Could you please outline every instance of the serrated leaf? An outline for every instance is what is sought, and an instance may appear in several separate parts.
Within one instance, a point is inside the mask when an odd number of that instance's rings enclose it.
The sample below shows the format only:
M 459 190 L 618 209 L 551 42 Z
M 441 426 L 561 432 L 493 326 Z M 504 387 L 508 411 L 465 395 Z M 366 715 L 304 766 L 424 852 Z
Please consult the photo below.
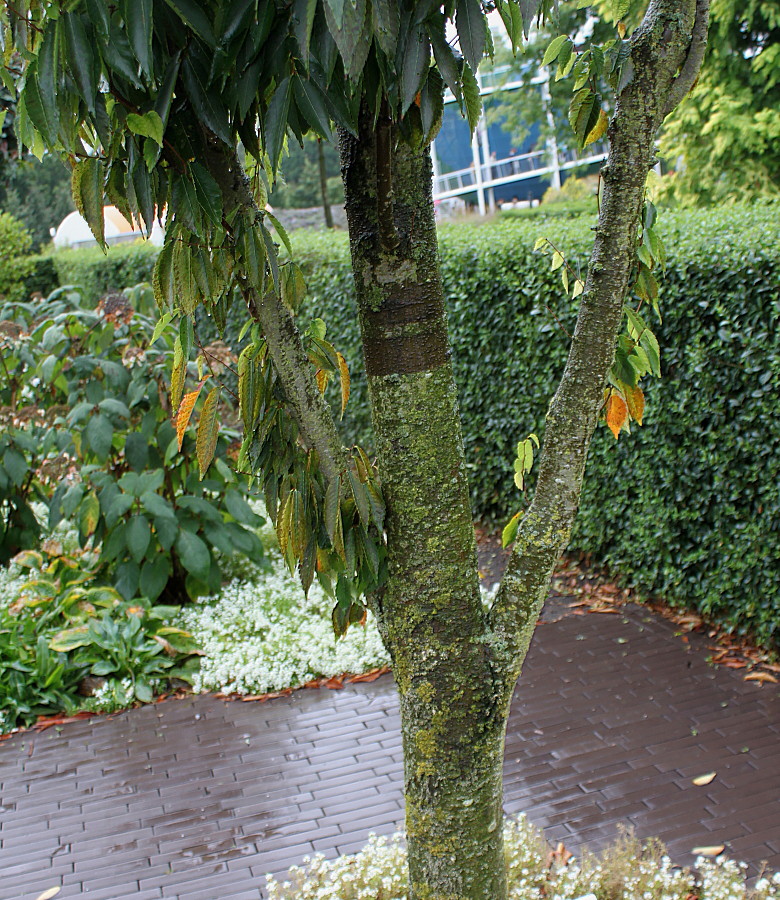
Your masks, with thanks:
M 175 282 L 173 262 L 173 244 L 167 241 L 156 258 L 153 272 L 152 283 L 155 299 L 160 310 L 171 309 L 175 303 Z M 155 329 L 155 335 L 150 343 L 154 343 L 159 338 L 164 324 L 158 334 L 157 328 L 163 320 L 166 324 L 170 321 L 171 313 L 164 314 Z
M 568 118 L 571 126 L 582 147 L 587 135 L 594 125 L 590 125 L 597 99 L 596 95 L 590 87 L 584 87 L 575 93 L 570 103 Z
M 292 89 L 291 80 L 289 76 L 281 81 L 274 92 L 263 120 L 264 147 L 271 164 L 271 169 L 275 172 L 279 163 L 287 125 L 288 114 Z
M 183 396 L 176 412 L 176 433 L 178 445 L 178 450 L 181 451 L 184 435 L 188 426 L 196 403 L 205 382 L 200 382 L 196 389 L 187 393 Z
M 200 481 L 203 479 L 213 459 L 216 448 L 219 430 L 218 411 L 218 404 L 221 388 L 216 386 L 209 393 L 201 410 L 196 439 L 196 451 L 200 472 Z
M 400 6 L 393 0 L 373 0 L 371 7 L 373 19 L 373 28 L 375 40 L 388 59 L 393 59 L 396 53 L 400 24 Z
M 596 124 L 586 136 L 584 144 L 586 146 L 601 139 L 607 131 L 609 121 L 608 116 L 604 109 L 600 108 Z
M 152 44 L 153 24 L 153 12 L 154 0 L 124 0 L 122 5 L 125 30 L 133 52 L 143 72 L 149 76 L 153 74 Z
M 645 398 L 643 392 L 639 386 L 627 386 L 624 392 L 627 406 L 630 417 L 641 426 L 645 407 Z
M 523 23 L 523 30 L 526 40 L 528 39 L 532 22 L 537 15 L 542 4 L 540 0 L 519 0 L 519 5 Z
M 49 29 L 51 36 L 47 34 L 38 57 L 31 62 L 27 69 L 23 97 L 25 108 L 30 121 L 49 147 L 57 145 L 59 124 L 59 108 L 57 102 L 55 79 L 55 44 L 53 29 Z
M 350 395 L 350 376 L 347 364 L 343 355 L 337 351 L 336 355 L 337 357 L 341 387 L 341 416 L 342 420 Z
M 61 16 L 60 25 L 65 36 L 66 58 L 78 90 L 79 94 L 92 114 L 96 114 L 96 98 L 100 71 L 98 58 L 95 53 L 94 36 L 92 42 L 88 37 L 82 17 L 74 12 L 66 12 Z
M 546 50 L 541 65 L 546 66 L 554 62 L 558 57 L 565 43 L 570 40 L 567 34 L 560 35 L 551 41 Z
M 105 228 L 103 212 L 104 182 L 104 173 L 102 161 L 94 157 L 88 157 L 77 162 L 73 170 L 71 186 L 74 202 L 79 212 L 87 222 L 94 237 L 100 247 L 105 250 Z
M 477 81 L 470 67 L 464 62 L 462 74 L 462 86 L 468 124 L 472 132 L 476 129 L 482 110 L 482 104 L 479 86 Z
M 330 481 L 326 491 L 323 508 L 323 518 L 326 530 L 331 542 L 335 546 L 334 541 L 337 529 L 340 507 L 341 476 L 339 475 Z
M 426 31 L 423 25 L 418 25 L 411 29 L 404 51 L 401 72 L 401 115 L 404 115 L 414 101 L 422 86 L 423 78 L 429 67 L 430 59 L 430 47 Z
M 158 113 L 152 110 L 142 115 L 132 113 L 128 114 L 126 121 L 127 127 L 134 134 L 151 138 L 158 146 L 162 147 L 163 143 L 163 134 L 164 130 L 162 120 Z
M 628 409 L 626 404 L 622 397 L 615 393 L 611 393 L 606 405 L 605 415 L 606 423 L 617 441 L 620 431 L 628 419 Z
M 201 299 L 195 275 L 193 256 L 191 249 L 185 241 L 177 241 L 174 246 L 173 255 L 173 269 L 178 303 L 183 314 L 188 316 L 193 314 Z
M 230 145 L 232 141 L 230 125 L 227 112 L 221 95 L 214 86 L 209 86 L 206 75 L 193 64 L 189 57 L 186 57 L 181 70 L 182 78 L 187 95 L 197 116 L 203 124 L 225 143 Z
M 360 519 L 362 525 L 367 529 L 369 522 L 370 510 L 367 492 L 365 485 L 361 482 L 356 474 L 349 468 L 348 476 L 352 493 Z
M 326 108 L 325 99 L 314 81 L 295 75 L 293 81 L 293 89 L 296 105 L 301 115 L 310 128 L 318 135 L 327 140 L 331 139 L 330 117 Z
M 506 548 L 515 540 L 523 513 L 519 512 L 512 517 L 502 531 L 502 548 Z
M 165 0 L 168 4 L 180 17 L 185 24 L 189 27 L 211 48 L 216 48 L 216 38 L 208 16 L 200 4 L 194 0 Z
M 480 0 L 456 0 L 456 27 L 462 54 L 473 70 L 476 71 L 484 55 L 486 38 L 484 16 Z

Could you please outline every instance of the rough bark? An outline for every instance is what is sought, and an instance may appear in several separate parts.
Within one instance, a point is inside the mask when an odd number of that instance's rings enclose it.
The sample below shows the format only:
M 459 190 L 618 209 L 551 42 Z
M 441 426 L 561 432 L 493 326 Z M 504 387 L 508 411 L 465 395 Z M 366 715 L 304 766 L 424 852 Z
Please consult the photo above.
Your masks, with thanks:
M 415 900 L 496 900 L 506 895 L 502 842 L 501 777 L 506 695 L 494 672 L 478 585 L 475 543 L 453 373 L 449 357 L 444 306 L 439 276 L 429 154 L 397 143 L 387 121 L 375 128 L 370 116 L 363 116 L 357 141 L 344 133 L 341 145 L 352 256 L 379 464 L 387 508 L 389 578 L 382 597 L 383 635 L 391 655 L 400 697 L 405 765 L 406 822 L 410 862 L 411 897 Z
M 603 389 L 614 358 L 614 349 L 635 252 L 635 239 L 643 205 L 646 175 L 655 162 L 654 144 L 658 128 L 670 109 L 668 99 L 690 89 L 702 58 L 708 18 L 708 0 L 652 0 L 642 25 L 632 37 L 631 63 L 634 76 L 618 97 L 615 112 L 609 127 L 610 152 L 602 173 L 604 189 L 587 278 L 566 368 L 548 412 L 535 496 L 525 515 L 491 618 L 495 650 L 512 682 L 517 679 L 545 596 L 554 564 L 567 544 L 578 506 L 588 448 L 603 401 Z
M 279 379 L 303 440 L 307 446 L 317 450 L 323 474 L 329 481 L 348 468 L 349 463 L 329 407 L 317 386 L 316 381 L 293 316 L 277 295 L 272 291 L 260 294 L 252 284 L 243 283 L 242 290 L 250 314 L 260 325 Z M 244 217 L 258 220 L 262 213 L 256 204 L 246 176 L 236 153 L 212 135 L 206 138 L 205 164 L 221 189 L 225 211 L 239 209 Z

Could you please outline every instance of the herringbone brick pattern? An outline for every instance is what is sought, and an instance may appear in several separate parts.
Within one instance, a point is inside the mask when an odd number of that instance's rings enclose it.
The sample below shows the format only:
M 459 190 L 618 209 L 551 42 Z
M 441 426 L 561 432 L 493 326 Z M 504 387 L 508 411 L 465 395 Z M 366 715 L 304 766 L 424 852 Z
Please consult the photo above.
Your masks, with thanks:
M 247 900 L 262 897 L 265 872 L 281 873 L 313 850 L 332 856 L 360 848 L 370 831 L 393 832 L 403 816 L 399 720 L 391 676 L 370 684 L 351 685 L 340 691 L 306 690 L 266 703 L 229 702 L 208 696 L 169 701 L 109 718 L 86 720 L 35 734 L 20 734 L 0 745 L 0 899 L 33 900 L 45 889 L 60 884 L 60 897 L 99 900 Z M 640 837 L 656 835 L 668 842 L 674 860 L 688 864 L 693 846 L 725 843 L 734 857 L 780 866 L 780 689 L 746 683 L 739 673 L 707 665 L 705 642 L 692 635 L 687 646 L 675 634 L 673 625 L 640 607 L 627 607 L 616 615 L 567 616 L 539 627 L 514 701 L 506 743 L 506 810 L 523 812 L 575 852 L 584 843 L 596 849 L 614 838 L 619 823 L 634 825 Z M 710 770 L 718 775 L 706 788 L 693 786 L 692 778 Z

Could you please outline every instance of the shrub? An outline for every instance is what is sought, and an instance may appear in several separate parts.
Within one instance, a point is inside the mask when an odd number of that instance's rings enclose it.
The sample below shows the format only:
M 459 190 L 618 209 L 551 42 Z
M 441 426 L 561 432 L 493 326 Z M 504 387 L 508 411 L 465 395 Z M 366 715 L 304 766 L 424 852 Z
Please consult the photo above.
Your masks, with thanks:
M 45 301 L 5 307 L 7 340 L 4 375 L 0 383 L 1 410 L 9 426 L 2 440 L 11 442 L 0 460 L 7 473 L 6 521 L 21 531 L 28 547 L 37 535 L 29 509 L 31 485 L 41 497 L 51 492 L 49 524 L 53 529 L 63 517 L 75 523 L 83 546 L 99 547 L 102 570 L 126 600 L 142 597 L 180 603 L 190 597 L 219 591 L 222 580 L 218 554 L 239 551 L 262 560 L 262 546 L 252 528 L 263 522 L 246 503 L 247 490 L 228 464 L 228 450 L 238 435 L 226 427 L 218 434 L 213 467 L 200 479 L 193 435 L 184 432 L 179 440 L 171 420 L 168 386 L 176 337 L 168 330 L 150 347 L 156 320 L 149 286 L 132 290 L 132 302 L 123 294 L 107 295 L 95 311 L 81 308 L 79 294 L 61 288 Z M 20 537 L 0 549 L 6 558 L 23 543 Z M 225 347 L 211 347 L 212 355 L 230 361 Z M 235 421 L 236 413 L 223 406 L 221 420 Z M 0 467 L 0 492 L 5 471 Z
M 12 300 L 23 299 L 24 295 L 25 281 L 33 270 L 32 259 L 29 255 L 33 237 L 21 222 L 8 213 L 0 213 L 0 298 Z
M 662 846 L 653 840 L 644 845 L 629 835 L 624 835 L 600 857 L 587 854 L 579 861 L 552 850 L 546 843 L 541 832 L 522 817 L 504 822 L 504 835 L 509 900 L 583 900 L 587 897 L 596 897 L 600 900 L 755 900 L 775 900 L 780 897 L 780 873 L 763 877 L 750 889 L 745 884 L 745 866 L 721 857 L 714 861 L 698 857 L 695 872 L 674 867 Z M 291 868 L 285 882 L 267 875 L 269 900 L 408 900 L 406 847 L 402 835 L 397 834 L 389 838 L 371 835 L 365 847 L 356 854 L 329 861 L 320 853 Z
M 77 286 L 84 306 L 94 308 L 101 297 L 107 293 L 121 290 L 126 286 L 151 281 L 154 264 L 159 249 L 140 239 L 135 242 L 110 246 L 108 252 L 104 254 L 99 248 L 70 249 L 57 251 L 50 257 L 56 270 L 59 284 Z
M 648 384 L 645 426 L 617 442 L 601 427 L 591 445 L 585 488 L 571 545 L 612 566 L 642 591 L 662 594 L 669 603 L 698 608 L 729 626 L 777 646 L 780 629 L 780 570 L 765 563 L 780 556 L 780 390 L 780 246 L 776 240 L 780 203 L 705 212 L 664 212 L 659 219 L 670 259 L 660 288 L 663 323 L 655 328 L 661 344 L 663 377 Z M 441 262 L 475 511 L 488 520 L 502 522 L 521 505 L 510 474 L 517 440 L 532 432 L 541 435 L 550 394 L 562 372 L 568 341 L 561 328 L 572 332 L 576 305 L 566 301 L 547 259 L 531 252 L 536 237 L 549 236 L 575 266 L 585 266 L 595 217 L 574 219 L 510 219 L 479 226 L 449 226 L 441 229 Z M 339 235 L 295 235 L 295 249 L 307 274 L 311 296 L 301 315 L 322 315 L 352 371 L 352 396 L 345 419 L 349 440 L 370 445 L 369 421 L 346 236 Z

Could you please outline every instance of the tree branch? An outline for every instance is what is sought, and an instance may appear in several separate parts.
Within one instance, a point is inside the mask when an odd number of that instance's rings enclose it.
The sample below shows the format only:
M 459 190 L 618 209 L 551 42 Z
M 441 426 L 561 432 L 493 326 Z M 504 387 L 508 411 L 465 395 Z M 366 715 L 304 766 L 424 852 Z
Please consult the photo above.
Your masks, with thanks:
M 672 113 L 694 86 L 699 74 L 706 50 L 709 19 L 709 0 L 697 0 L 696 9 L 696 15 L 688 55 L 672 85 L 663 114 L 665 118 Z
M 607 164 L 603 171 L 604 192 L 585 288 L 564 374 L 549 408 L 534 500 L 524 517 L 509 564 L 490 615 L 495 651 L 507 663 L 511 684 L 518 677 L 539 614 L 547 594 L 553 566 L 568 543 L 579 502 L 588 448 L 601 408 L 607 375 L 614 358 L 615 342 L 622 319 L 622 310 L 635 254 L 635 238 L 643 204 L 647 172 L 654 162 L 654 141 L 673 85 L 690 60 L 695 60 L 701 40 L 700 24 L 707 21 L 708 0 L 652 0 L 643 22 L 632 38 L 633 79 L 618 96 L 615 113 L 609 128 L 610 150 Z
M 251 316 L 260 324 L 280 383 L 305 443 L 317 451 L 322 472 L 329 481 L 349 467 L 349 460 L 341 441 L 330 408 L 318 388 L 314 374 L 292 314 L 272 290 L 261 297 L 252 285 L 245 282 L 240 287 Z M 238 210 L 245 216 L 256 221 L 262 216 L 249 186 L 249 182 L 234 148 L 229 148 L 211 135 L 206 141 L 205 163 L 210 173 L 220 187 L 226 212 Z

